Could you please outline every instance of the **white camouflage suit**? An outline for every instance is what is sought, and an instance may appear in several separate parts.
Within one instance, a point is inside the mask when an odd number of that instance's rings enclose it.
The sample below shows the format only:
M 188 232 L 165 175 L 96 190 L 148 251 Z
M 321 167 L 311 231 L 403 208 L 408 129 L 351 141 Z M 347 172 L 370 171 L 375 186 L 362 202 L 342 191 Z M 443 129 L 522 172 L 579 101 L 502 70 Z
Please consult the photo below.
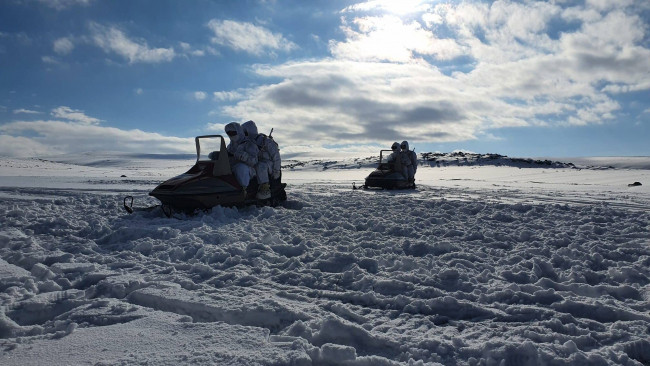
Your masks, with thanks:
M 269 177 L 273 177 L 273 179 L 278 179 L 281 174 L 281 159 L 278 147 L 274 140 L 262 134 L 259 134 L 257 127 L 254 121 L 247 121 L 242 126 L 244 132 L 249 138 L 255 142 L 259 150 L 258 161 L 256 168 L 256 175 L 259 184 L 269 183 Z
M 409 145 L 407 141 L 403 141 L 401 144 L 402 154 L 402 164 L 407 167 L 407 178 L 412 181 L 414 180 L 414 176 L 417 170 L 418 163 L 417 158 L 417 154 L 413 151 L 409 150 Z
M 399 172 L 403 174 L 404 178 L 408 178 L 408 169 L 404 155 L 400 150 L 400 145 L 398 142 L 394 142 L 391 146 L 392 153 L 388 156 L 387 161 L 389 163 L 397 161 L 399 158 L 401 168 L 403 168 Z M 392 168 L 396 171 L 396 167 Z
M 392 153 L 387 157 L 387 162 L 392 162 L 396 160 L 401 154 L 400 149 L 400 145 L 398 142 L 394 142 L 391 146 Z
M 230 138 L 230 142 L 227 147 L 230 156 L 231 169 L 237 180 L 240 185 L 245 188 L 249 185 L 250 181 L 256 174 L 255 166 L 257 166 L 259 150 L 256 144 L 246 137 L 240 124 L 236 122 L 231 122 L 226 125 L 224 129 Z

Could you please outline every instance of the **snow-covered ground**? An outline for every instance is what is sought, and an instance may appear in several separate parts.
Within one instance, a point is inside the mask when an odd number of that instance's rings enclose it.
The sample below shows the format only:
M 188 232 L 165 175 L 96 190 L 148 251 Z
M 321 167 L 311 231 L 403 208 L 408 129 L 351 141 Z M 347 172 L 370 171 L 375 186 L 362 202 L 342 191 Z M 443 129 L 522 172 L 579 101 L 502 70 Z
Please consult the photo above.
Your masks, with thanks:
M 579 160 L 525 161 L 500 157 L 437 156 L 422 162 L 415 191 L 375 191 L 351 190 L 371 171 L 372 161 L 306 162 L 284 170 L 289 200 L 281 207 L 215 208 L 211 212 L 168 219 L 157 211 L 125 214 L 121 197 L 134 194 L 136 207 L 156 203 L 146 193 L 163 180 L 190 168 L 193 156 L 87 155 L 44 160 L 0 158 L 0 365 L 218 364 L 244 365 L 650 365 L 650 158 L 586 158 Z

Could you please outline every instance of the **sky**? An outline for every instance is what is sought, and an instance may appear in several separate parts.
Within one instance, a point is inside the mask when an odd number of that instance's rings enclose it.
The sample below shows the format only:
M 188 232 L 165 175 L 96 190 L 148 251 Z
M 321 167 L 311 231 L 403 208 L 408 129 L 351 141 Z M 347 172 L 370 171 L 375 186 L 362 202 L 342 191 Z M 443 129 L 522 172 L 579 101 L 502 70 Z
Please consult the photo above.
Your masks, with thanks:
M 407 0 L 303 0 L 184 1 L 166 0 L 107 1 L 93 0 L 5 0 L 0 2 L 0 156 L 37 157 L 95 151 L 115 151 L 133 153 L 194 153 L 193 136 L 223 133 L 223 126 L 232 121 L 255 120 L 261 132 L 272 132 L 285 159 L 367 156 L 404 139 L 418 152 L 462 150 L 518 156 L 650 156 L 650 4 L 647 0 L 463 1 Z

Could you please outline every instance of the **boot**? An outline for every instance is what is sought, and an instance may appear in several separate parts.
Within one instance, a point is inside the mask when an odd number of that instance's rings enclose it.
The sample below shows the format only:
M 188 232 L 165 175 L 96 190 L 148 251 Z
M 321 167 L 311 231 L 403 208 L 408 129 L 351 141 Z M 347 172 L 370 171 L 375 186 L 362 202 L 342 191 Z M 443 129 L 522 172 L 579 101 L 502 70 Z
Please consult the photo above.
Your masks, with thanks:
M 258 199 L 269 199 L 271 196 L 270 187 L 269 183 L 265 183 L 261 185 L 260 186 L 256 195 L 257 200 Z

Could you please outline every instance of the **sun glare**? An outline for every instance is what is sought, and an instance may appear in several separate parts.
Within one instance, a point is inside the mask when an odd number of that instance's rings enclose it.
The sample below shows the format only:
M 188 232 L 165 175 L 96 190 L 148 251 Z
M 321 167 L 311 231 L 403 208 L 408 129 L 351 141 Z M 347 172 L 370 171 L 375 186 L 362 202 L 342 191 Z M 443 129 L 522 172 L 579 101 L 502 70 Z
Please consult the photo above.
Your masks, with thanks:
M 400 16 L 415 12 L 421 9 L 422 4 L 424 0 L 377 0 L 376 2 L 379 7 L 389 12 Z

